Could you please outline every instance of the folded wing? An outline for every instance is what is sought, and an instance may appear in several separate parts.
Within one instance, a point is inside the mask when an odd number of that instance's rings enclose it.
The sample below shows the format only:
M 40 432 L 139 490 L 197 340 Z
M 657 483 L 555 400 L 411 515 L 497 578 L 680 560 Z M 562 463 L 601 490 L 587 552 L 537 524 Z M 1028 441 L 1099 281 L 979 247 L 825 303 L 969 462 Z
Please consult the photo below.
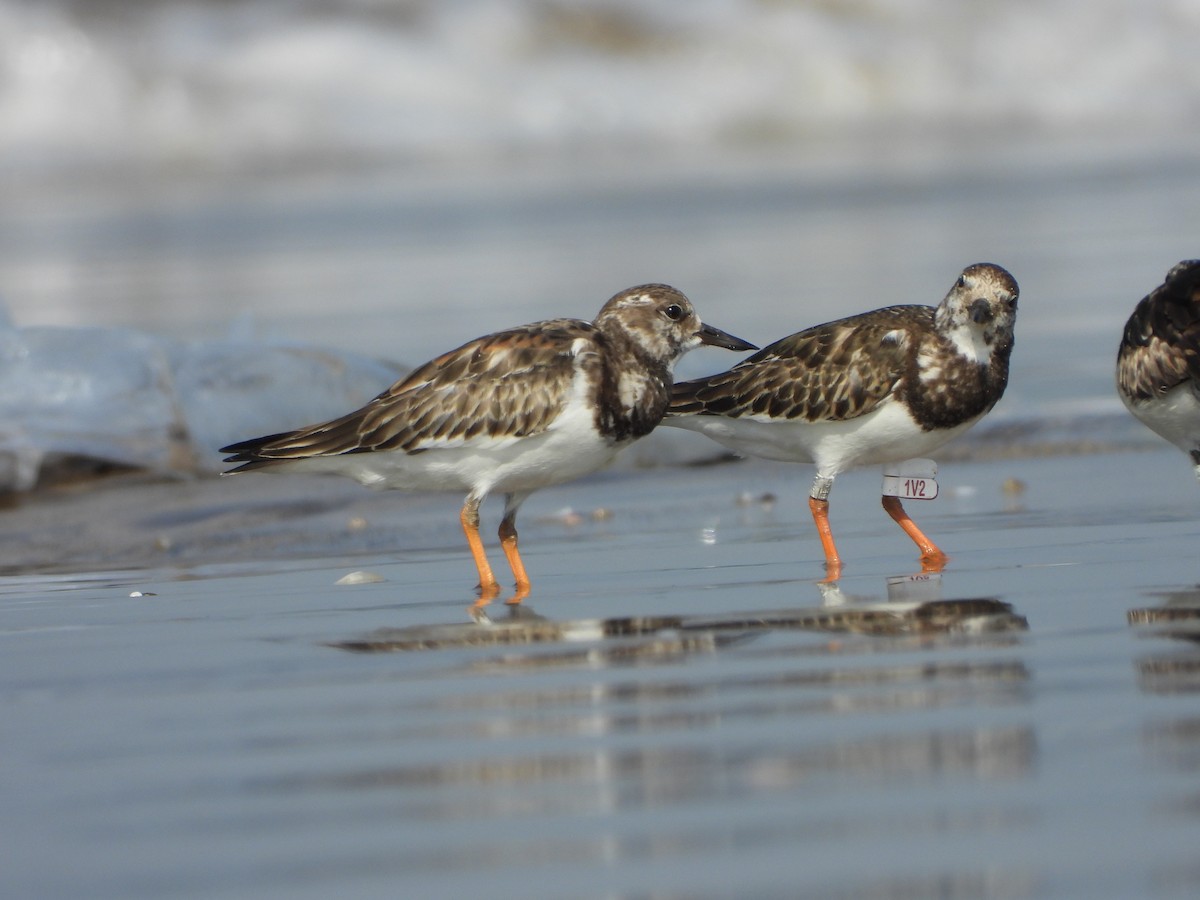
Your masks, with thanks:
M 931 308 L 907 306 L 889 308 L 811 328 L 775 342 L 723 373 L 675 385 L 670 414 L 801 420 L 811 422 L 849 420 L 870 412 L 892 393 L 903 374 L 912 339 L 909 328 L 920 319 L 931 320 Z
M 565 318 L 502 332 L 472 341 L 417 368 L 360 409 L 337 419 L 293 431 L 244 441 L 221 449 L 232 455 L 225 461 L 242 463 L 235 471 L 242 471 L 296 458 L 387 450 L 416 453 L 431 449 L 457 447 L 472 443 L 495 445 L 546 431 L 564 409 L 573 391 L 575 360 L 580 338 L 589 341 L 594 333 L 592 324 Z

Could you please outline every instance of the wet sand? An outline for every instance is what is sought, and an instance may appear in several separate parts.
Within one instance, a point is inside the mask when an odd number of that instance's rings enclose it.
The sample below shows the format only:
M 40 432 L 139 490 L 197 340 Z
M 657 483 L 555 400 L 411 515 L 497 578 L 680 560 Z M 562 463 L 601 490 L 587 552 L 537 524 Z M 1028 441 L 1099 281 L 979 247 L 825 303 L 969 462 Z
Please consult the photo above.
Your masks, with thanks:
M 755 463 L 612 472 L 534 495 L 523 514 L 522 543 L 535 588 L 518 610 L 498 603 L 471 615 L 473 571 L 456 525 L 457 497 L 373 493 L 335 479 L 247 478 L 74 487 L 22 507 L 30 546 L 59 530 L 63 565 L 0 580 L 4 721 L 3 885 L 11 897 L 484 896 L 1176 897 L 1196 894 L 1198 649 L 1181 635 L 1199 599 L 1197 488 L 1182 456 L 1168 449 L 942 465 L 942 498 L 909 509 L 952 556 L 941 575 L 920 575 L 913 547 L 878 507 L 879 473 L 865 470 L 840 477 L 832 499 L 834 527 L 848 565 L 836 588 L 820 584 L 819 547 L 804 505 L 808 468 Z M 85 572 L 70 564 L 71 540 L 93 541 L 113 562 Z M 336 585 L 355 570 L 380 575 L 376 583 Z
M 395 552 L 401 558 L 462 543 L 456 512 L 463 498 L 447 495 L 374 492 L 345 479 L 254 474 L 232 477 L 196 476 L 119 468 L 80 458 L 43 469 L 48 480 L 36 491 L 8 494 L 0 516 L 0 540 L 5 548 L 0 573 L 11 575 L 99 570 L 113 567 L 154 568 Z M 657 484 L 684 482 L 683 495 L 694 492 L 686 483 L 727 478 L 706 473 L 731 468 L 727 497 L 712 496 L 718 510 L 725 501 L 741 508 L 743 515 L 777 490 L 765 486 L 778 481 L 780 502 L 803 505 L 812 468 L 741 460 L 709 440 L 677 429 L 661 428 L 623 452 L 612 466 L 594 479 L 541 492 L 520 518 L 523 535 L 535 529 L 554 538 L 586 531 L 590 523 L 608 524 L 605 506 L 577 506 L 596 493 L 591 481 L 604 485 L 625 481 L 655 492 Z M 1123 414 L 1061 418 L 1057 421 L 1012 419 L 982 424 L 938 453 L 943 465 L 982 464 L 1001 472 L 1013 461 L 1067 456 L 1082 459 L 1119 453 L 1163 451 L 1160 441 L 1131 417 Z M 764 485 L 758 495 L 734 488 L 739 477 Z M 639 520 L 658 516 L 657 502 L 631 513 Z M 950 492 L 960 500 L 971 497 L 976 488 L 968 484 Z M 1020 484 L 1006 489 L 1012 503 L 1020 502 Z M 764 469 L 779 476 L 757 474 Z

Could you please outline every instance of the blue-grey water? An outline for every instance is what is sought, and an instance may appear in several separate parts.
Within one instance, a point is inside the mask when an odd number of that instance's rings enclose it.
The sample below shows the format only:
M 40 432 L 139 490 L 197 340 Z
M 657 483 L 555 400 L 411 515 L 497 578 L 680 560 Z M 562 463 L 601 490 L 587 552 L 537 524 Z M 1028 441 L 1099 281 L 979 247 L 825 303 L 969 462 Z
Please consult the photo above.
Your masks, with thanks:
M 878 507 L 878 474 L 860 471 L 839 479 L 832 510 L 847 569 L 836 590 L 820 584 L 819 548 L 806 511 L 803 468 L 749 463 L 600 476 L 535 497 L 521 535 L 535 587 L 518 615 L 499 603 L 470 615 L 472 567 L 453 526 L 456 499 L 340 492 L 322 509 L 287 509 L 314 482 L 261 479 L 269 494 L 213 497 L 208 516 L 246 515 L 245 536 L 346 548 L 350 518 L 396 549 L 218 563 L 7 577 L 0 586 L 3 725 L 3 880 L 8 897 L 482 896 L 1189 897 L 1199 889 L 1197 785 L 1199 658 L 1187 624 L 1129 625 L 1130 610 L 1198 608 L 1196 488 L 1181 456 L 1163 450 L 944 465 L 940 500 L 909 508 L 953 558 L 941 575 L 917 573 L 914 548 Z M 183 538 L 187 523 L 117 508 L 110 527 Z M 348 571 L 371 571 L 384 582 L 334 585 Z M 558 512 L 568 503 L 583 519 L 571 524 Z

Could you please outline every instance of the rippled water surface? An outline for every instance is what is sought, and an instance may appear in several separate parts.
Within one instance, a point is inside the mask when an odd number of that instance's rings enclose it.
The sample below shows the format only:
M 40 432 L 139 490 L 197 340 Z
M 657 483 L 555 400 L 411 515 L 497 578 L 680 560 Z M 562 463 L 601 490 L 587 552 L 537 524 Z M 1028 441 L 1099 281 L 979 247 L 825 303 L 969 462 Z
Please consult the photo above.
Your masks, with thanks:
M 943 498 L 911 510 L 953 557 L 944 573 L 916 573 L 914 549 L 878 508 L 878 474 L 863 471 L 840 478 L 832 509 L 848 568 L 839 585 L 823 585 L 801 469 L 753 463 L 604 476 L 537 495 L 522 534 L 535 588 L 522 606 L 470 610 L 472 566 L 452 534 L 455 500 L 390 497 L 396 521 L 416 517 L 439 546 L 378 555 L 60 576 L 12 576 L 0 582 L 0 665 L 3 708 L 3 881 L 10 897 L 326 896 L 475 896 L 1190 897 L 1200 890 L 1200 801 L 1194 776 L 1200 755 L 1200 657 L 1188 629 L 1200 605 L 1195 486 L 1181 455 L 1163 451 L 943 466 Z M 347 571 L 372 571 L 385 581 L 335 586 Z M 555 511 L 566 501 L 583 515 L 578 523 Z

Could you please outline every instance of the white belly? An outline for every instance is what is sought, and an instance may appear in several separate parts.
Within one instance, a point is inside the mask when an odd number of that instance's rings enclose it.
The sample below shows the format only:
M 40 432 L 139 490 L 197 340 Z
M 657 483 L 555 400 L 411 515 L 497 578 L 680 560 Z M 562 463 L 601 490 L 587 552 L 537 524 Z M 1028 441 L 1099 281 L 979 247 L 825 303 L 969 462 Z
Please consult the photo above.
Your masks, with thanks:
M 469 492 L 482 496 L 494 491 L 523 492 L 568 481 L 596 471 L 609 464 L 622 448 L 605 442 L 595 430 L 590 410 L 584 415 L 563 415 L 552 429 L 536 436 L 504 439 L 478 438 L 458 446 L 434 448 L 410 455 L 402 451 L 371 452 L 307 458 L 282 464 L 278 469 L 299 472 L 337 474 L 353 478 L 365 485 L 383 489 L 416 490 L 447 490 Z
M 1192 385 L 1186 381 L 1165 394 L 1162 398 L 1145 401 L 1131 401 L 1122 394 L 1122 400 L 1133 415 L 1153 431 L 1188 454 L 1200 448 L 1200 399 Z
M 780 461 L 816 463 L 819 476 L 831 477 L 856 465 L 885 463 L 926 455 L 967 430 L 981 417 L 977 417 L 951 429 L 923 431 L 900 403 L 886 403 L 870 413 L 848 421 L 810 423 L 797 420 L 762 421 L 744 417 L 735 419 L 717 416 L 691 416 L 665 419 L 663 424 L 697 431 L 740 453 Z

